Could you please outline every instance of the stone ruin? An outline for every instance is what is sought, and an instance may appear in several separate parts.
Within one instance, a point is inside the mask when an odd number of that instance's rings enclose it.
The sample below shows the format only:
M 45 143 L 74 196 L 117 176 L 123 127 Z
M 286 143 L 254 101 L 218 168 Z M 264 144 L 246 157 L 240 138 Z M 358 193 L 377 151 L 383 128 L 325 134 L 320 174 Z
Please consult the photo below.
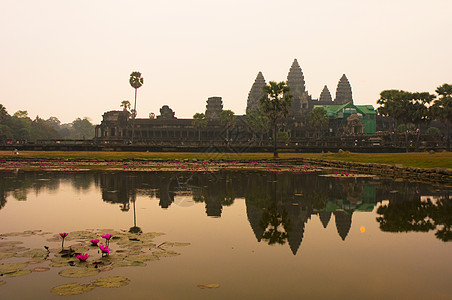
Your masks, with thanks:
M 210 120 L 219 120 L 220 116 L 221 113 L 223 109 L 222 98 L 220 97 L 209 97 L 207 101 L 206 109 L 205 114 L 207 119 Z
M 167 105 L 164 105 L 160 110 L 160 116 L 157 116 L 157 119 L 176 119 L 175 114 L 171 108 Z

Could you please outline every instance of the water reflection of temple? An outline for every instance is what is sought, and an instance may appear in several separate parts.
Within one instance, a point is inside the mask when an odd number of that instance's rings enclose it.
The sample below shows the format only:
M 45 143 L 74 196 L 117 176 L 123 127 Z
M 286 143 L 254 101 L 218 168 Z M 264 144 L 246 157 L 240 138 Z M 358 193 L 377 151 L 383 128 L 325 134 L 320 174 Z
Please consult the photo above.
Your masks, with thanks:
M 100 188 L 103 201 L 117 205 L 123 211 L 129 211 L 139 196 L 158 199 L 161 209 L 170 209 L 177 196 L 191 196 L 195 202 L 204 204 L 206 215 L 210 217 L 221 217 L 224 207 L 232 205 L 237 197 L 245 200 L 247 218 L 258 242 L 273 244 L 288 244 L 293 254 L 298 252 L 305 235 L 306 224 L 314 217 L 318 217 L 323 227 L 327 228 L 333 220 L 339 237 L 345 242 L 351 228 L 353 215 L 356 211 L 369 212 L 377 205 L 377 221 L 383 231 L 399 232 L 436 230 L 435 235 L 443 241 L 452 240 L 452 202 L 447 189 L 440 190 L 427 184 L 376 180 L 361 178 L 350 178 L 343 180 L 318 176 L 314 174 L 274 174 L 262 172 L 227 172 L 203 174 L 196 173 L 172 172 L 149 173 L 137 172 L 48 173 L 36 172 L 20 172 L 16 174 L 10 173 L 0 181 L 0 209 L 6 205 L 10 196 L 19 201 L 26 201 L 28 192 L 38 193 L 43 189 L 56 190 L 62 182 L 69 182 L 77 192 L 87 190 L 94 185 Z M 430 199 L 421 195 L 434 195 Z

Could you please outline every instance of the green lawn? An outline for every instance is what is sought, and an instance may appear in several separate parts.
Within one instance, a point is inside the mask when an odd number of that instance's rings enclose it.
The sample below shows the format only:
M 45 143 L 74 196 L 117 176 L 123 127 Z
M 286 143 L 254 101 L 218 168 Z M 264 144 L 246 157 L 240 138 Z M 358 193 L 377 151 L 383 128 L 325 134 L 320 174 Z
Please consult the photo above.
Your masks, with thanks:
M 33 158 L 56 159 L 83 159 L 106 160 L 145 159 L 168 159 L 172 160 L 195 159 L 206 160 L 213 159 L 242 160 L 249 160 L 272 159 L 273 153 L 242 153 L 238 154 L 232 153 L 188 153 L 166 152 L 85 152 L 29 151 L 22 151 L 18 156 L 9 151 L 0 151 L 0 158 Z M 390 164 L 390 165 L 399 164 L 406 166 L 425 168 L 452 168 L 452 152 L 441 152 L 430 154 L 425 152 L 417 153 L 353 153 L 346 152 L 342 153 L 280 153 L 280 159 L 297 158 L 306 158 L 336 160 L 356 162 Z

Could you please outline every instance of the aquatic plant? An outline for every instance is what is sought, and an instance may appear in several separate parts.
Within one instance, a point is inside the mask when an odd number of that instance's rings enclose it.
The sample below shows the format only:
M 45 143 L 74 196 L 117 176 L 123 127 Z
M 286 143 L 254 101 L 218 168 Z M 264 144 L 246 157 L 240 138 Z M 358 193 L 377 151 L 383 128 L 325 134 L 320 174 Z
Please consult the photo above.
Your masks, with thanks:
M 60 237 L 61 235 L 62 241 L 62 249 L 64 249 L 64 241 L 65 239 L 68 235 L 68 233 L 64 232 L 63 233 L 59 233 Z
M 105 246 L 101 244 L 99 244 L 99 247 L 102 253 L 102 256 L 104 256 L 104 254 L 107 255 L 110 253 L 110 248 L 109 250 L 108 246 Z
M 109 244 L 110 239 L 114 236 L 111 234 L 103 234 L 105 235 L 101 235 L 101 237 L 106 239 L 106 245 L 108 248 Z
M 97 246 L 99 242 L 99 239 L 94 239 L 90 240 L 92 246 Z
M 81 253 L 76 256 L 81 262 L 85 262 L 88 258 L 90 255 L 86 253 Z

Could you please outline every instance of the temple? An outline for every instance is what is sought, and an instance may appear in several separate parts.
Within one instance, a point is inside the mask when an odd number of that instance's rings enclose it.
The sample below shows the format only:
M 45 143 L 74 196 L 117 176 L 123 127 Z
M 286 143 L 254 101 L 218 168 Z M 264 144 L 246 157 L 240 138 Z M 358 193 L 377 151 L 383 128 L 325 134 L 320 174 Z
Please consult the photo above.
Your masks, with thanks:
M 124 143 L 130 142 L 147 144 L 161 141 L 173 143 L 181 143 L 207 141 L 250 141 L 259 136 L 261 141 L 271 141 L 271 133 L 259 133 L 248 120 L 247 115 L 254 111 L 258 111 L 260 106 L 260 100 L 265 94 L 263 87 L 267 84 L 262 72 L 258 72 L 257 76 L 248 94 L 245 115 L 236 115 L 236 121 L 232 127 L 226 129 L 220 118 L 223 107 L 222 97 L 208 97 L 205 110 L 206 124 L 197 123 L 192 119 L 177 118 L 175 112 L 167 105 L 163 105 L 160 111 L 160 115 L 156 117 L 133 119 L 131 113 L 126 110 L 111 111 L 104 113 L 101 124 L 96 127 L 96 140 Z M 338 82 L 334 100 L 327 86 L 325 85 L 318 99 L 312 98 L 307 89 L 303 72 L 297 59 L 294 59 L 287 76 L 287 81 L 292 97 L 292 102 L 288 116 L 280 130 L 286 132 L 294 143 L 303 139 L 315 137 L 319 135 L 320 130 L 309 125 L 309 114 L 315 107 L 324 108 L 330 121 L 327 128 L 322 128 L 324 136 L 338 136 L 343 135 L 370 134 L 376 132 L 376 113 L 372 105 L 355 105 L 353 100 L 351 84 L 344 73 Z

